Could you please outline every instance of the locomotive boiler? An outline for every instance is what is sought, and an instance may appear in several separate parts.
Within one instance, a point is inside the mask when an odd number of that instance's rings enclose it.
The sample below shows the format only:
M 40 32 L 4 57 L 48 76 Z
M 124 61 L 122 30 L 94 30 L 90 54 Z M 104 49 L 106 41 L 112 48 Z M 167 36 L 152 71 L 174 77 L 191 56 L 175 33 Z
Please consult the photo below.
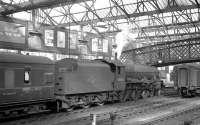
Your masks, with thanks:
M 123 100 L 130 99 L 146 98 L 147 97 L 158 95 L 160 94 L 161 87 L 161 83 L 159 71 L 158 72 L 157 68 L 145 65 L 139 64 L 127 63 L 129 64 L 125 64 L 125 71 L 126 87 L 124 90 L 125 93 L 127 93 L 123 95 L 127 97 L 124 97 Z

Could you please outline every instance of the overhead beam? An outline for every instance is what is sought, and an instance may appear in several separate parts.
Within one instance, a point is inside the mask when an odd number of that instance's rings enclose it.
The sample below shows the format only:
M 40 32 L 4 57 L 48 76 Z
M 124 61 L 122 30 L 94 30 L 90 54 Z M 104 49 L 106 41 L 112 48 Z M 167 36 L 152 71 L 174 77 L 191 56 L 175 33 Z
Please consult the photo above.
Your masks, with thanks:
M 136 41 L 139 42 L 147 42 L 147 39 L 157 40 L 161 40 L 163 37 L 163 39 L 167 37 L 171 37 L 169 38 L 174 37 L 178 37 L 182 36 L 180 37 L 189 36 L 195 35 L 194 36 L 196 35 L 200 36 L 199 33 L 200 35 L 200 32 L 192 32 L 190 33 L 178 33 L 174 34 L 160 35 L 151 36 L 145 37 L 146 36 L 138 37 L 137 36 Z M 99 33 L 105 36 L 115 35 L 120 32 L 122 31 L 120 30 L 116 30 L 116 31 L 105 32 L 101 32 Z
M 101 21 L 103 21 L 97 13 L 93 10 L 91 8 L 87 3 L 85 3 L 85 7 L 88 11 L 92 13 Z
M 200 35 L 200 32 L 193 32 L 189 33 L 179 33 L 171 34 L 163 35 L 159 35 L 144 37 L 138 37 L 135 39 L 149 39 L 147 38 L 153 39 L 160 38 L 171 37 L 175 37 L 182 36 L 183 37 L 184 36 L 197 35 L 200 36 L 199 33 Z
M 198 37 L 191 38 L 181 39 L 169 41 L 161 42 L 158 43 L 153 45 L 147 46 L 142 47 L 133 49 L 127 50 L 122 51 L 122 53 L 128 53 L 132 52 L 136 50 L 138 51 L 143 50 L 147 48 L 150 48 L 158 46 L 169 45 L 173 43 L 175 44 L 176 43 L 190 41 L 199 41 L 200 40 L 200 36 L 196 36 Z M 149 50 L 152 51 L 156 51 L 154 50 Z M 142 54 L 141 52 L 140 54 Z
M 123 30 L 116 30 L 112 31 L 100 32 L 100 34 L 102 34 L 104 36 L 114 36 L 118 33 L 122 31 Z
M 165 26 L 169 29 L 171 26 L 172 28 L 176 27 L 188 25 L 189 26 L 193 24 L 200 25 L 200 22 L 198 21 L 193 21 L 191 22 L 185 22 L 170 24 L 166 24 Z M 143 27 L 141 25 L 141 28 L 145 30 L 152 29 L 158 29 L 163 27 L 163 25 L 157 25 L 153 26 L 149 26 Z
M 67 5 L 72 4 L 88 1 L 90 0 L 31 0 L 33 1 L 28 1 L 18 4 L 10 4 L 8 5 L 13 7 L 9 7 L 6 9 L 1 7 L 0 10 L 0 14 L 3 15 L 7 15 L 12 14 L 18 12 L 30 10 L 41 8 L 48 8 L 57 6 L 65 4 L 63 5 Z M 4 4 L 6 4 L 5 1 Z
M 128 17 L 126 18 L 130 18 L 130 17 L 126 10 L 119 5 L 116 1 L 112 0 L 111 0 L 123 13 Z
M 198 21 L 194 21 L 190 22 L 184 22 L 173 24 L 166 24 L 165 27 L 167 27 L 167 30 L 174 29 L 174 28 L 181 29 L 188 27 L 189 28 L 193 27 L 192 23 L 193 24 L 194 24 L 198 26 L 200 26 L 200 22 Z M 157 25 L 153 26 L 141 26 L 140 28 L 144 30 L 146 32 L 152 32 L 156 31 L 161 28 L 163 28 L 163 25 Z M 115 31 L 107 32 L 101 32 L 101 34 L 110 34 L 115 35 L 119 32 L 121 32 L 121 30 L 113 30 Z M 133 31 L 137 31 L 139 29 L 135 28 L 134 27 Z M 126 22 L 121 22 L 124 23 L 128 23 Z M 121 24 L 120 22 L 119 24 Z M 161 37 L 163 37 L 162 35 Z
M 164 9 L 158 10 L 149 11 L 141 12 L 133 13 L 129 14 L 130 18 L 143 16 L 147 16 L 147 15 L 151 16 L 151 15 L 164 13 L 176 11 L 180 11 L 190 9 L 194 9 L 198 7 L 195 5 L 184 5 L 186 6 L 182 6 L 176 7 L 178 6 L 172 7 L 168 7 Z M 126 19 L 127 17 L 127 15 L 123 14 L 125 15 L 122 15 L 114 16 L 101 18 L 104 20 L 109 21 L 121 19 Z M 92 22 L 94 23 L 99 22 L 99 19 L 92 19 L 94 20 L 78 21 L 76 22 L 82 25 L 86 25 L 89 23 L 87 22 Z M 76 25 L 76 23 L 70 22 L 71 27 L 72 26 Z M 62 23 L 64 24 L 59 24 L 62 26 L 68 25 L 68 23 Z M 104 10 L 102 9 L 97 9 L 96 11 L 100 10 Z M 108 8 L 103 8 L 106 9 L 110 9 Z M 86 13 L 84 12 L 79 12 L 82 13 Z M 76 14 L 78 14 L 77 12 Z

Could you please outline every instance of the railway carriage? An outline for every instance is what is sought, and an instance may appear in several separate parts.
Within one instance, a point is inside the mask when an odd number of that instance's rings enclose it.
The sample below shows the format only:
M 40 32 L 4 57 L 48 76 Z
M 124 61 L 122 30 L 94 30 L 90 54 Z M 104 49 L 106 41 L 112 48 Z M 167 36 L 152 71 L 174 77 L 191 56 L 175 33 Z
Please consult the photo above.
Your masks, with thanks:
M 47 108 L 47 105 L 51 105 L 50 104 L 54 99 L 54 63 L 50 60 L 47 58 L 42 57 L 30 56 L 15 54 L 4 53 L 0 53 L 0 114 L 3 115 L 7 115 L 11 113 L 16 113 L 30 111 L 42 108 Z
M 182 64 L 184 65 L 179 65 L 174 67 L 173 73 L 174 81 L 174 85 L 177 89 L 177 90 L 181 96 L 185 97 L 188 96 L 194 96 L 199 93 L 200 93 L 200 65 L 198 64 Z

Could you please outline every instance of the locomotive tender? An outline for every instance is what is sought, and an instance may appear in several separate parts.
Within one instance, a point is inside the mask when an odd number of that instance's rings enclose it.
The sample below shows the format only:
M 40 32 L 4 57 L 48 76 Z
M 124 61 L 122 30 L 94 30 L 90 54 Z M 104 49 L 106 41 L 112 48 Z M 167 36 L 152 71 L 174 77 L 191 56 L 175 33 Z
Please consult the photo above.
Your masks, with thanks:
M 7 53 L 0 53 L 0 115 L 4 115 L 31 111 L 38 109 L 57 109 L 58 112 L 60 108 L 70 108 L 74 106 L 87 106 L 94 103 L 99 104 L 112 101 L 124 101 L 131 100 L 136 98 L 155 95 L 160 89 L 159 73 L 157 69 L 152 67 L 137 64 L 123 64 L 119 61 L 108 62 L 104 60 L 82 61 L 74 59 L 64 59 L 54 62 L 45 57 L 40 57 Z

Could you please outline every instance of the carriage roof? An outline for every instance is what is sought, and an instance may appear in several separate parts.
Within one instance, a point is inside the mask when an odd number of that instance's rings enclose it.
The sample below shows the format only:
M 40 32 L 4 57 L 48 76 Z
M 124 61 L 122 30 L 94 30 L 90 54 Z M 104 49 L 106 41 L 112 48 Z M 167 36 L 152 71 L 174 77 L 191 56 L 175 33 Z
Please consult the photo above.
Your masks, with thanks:
M 187 63 L 189 64 L 184 64 L 178 65 L 173 68 L 177 69 L 184 68 L 189 68 L 200 69 L 200 64 L 199 64 Z
M 44 64 L 53 64 L 54 62 L 48 58 L 46 57 L 33 56 L 27 55 L 17 54 L 13 53 L 9 53 L 1 52 L 0 55 L 0 62 L 7 63 L 29 63 Z

